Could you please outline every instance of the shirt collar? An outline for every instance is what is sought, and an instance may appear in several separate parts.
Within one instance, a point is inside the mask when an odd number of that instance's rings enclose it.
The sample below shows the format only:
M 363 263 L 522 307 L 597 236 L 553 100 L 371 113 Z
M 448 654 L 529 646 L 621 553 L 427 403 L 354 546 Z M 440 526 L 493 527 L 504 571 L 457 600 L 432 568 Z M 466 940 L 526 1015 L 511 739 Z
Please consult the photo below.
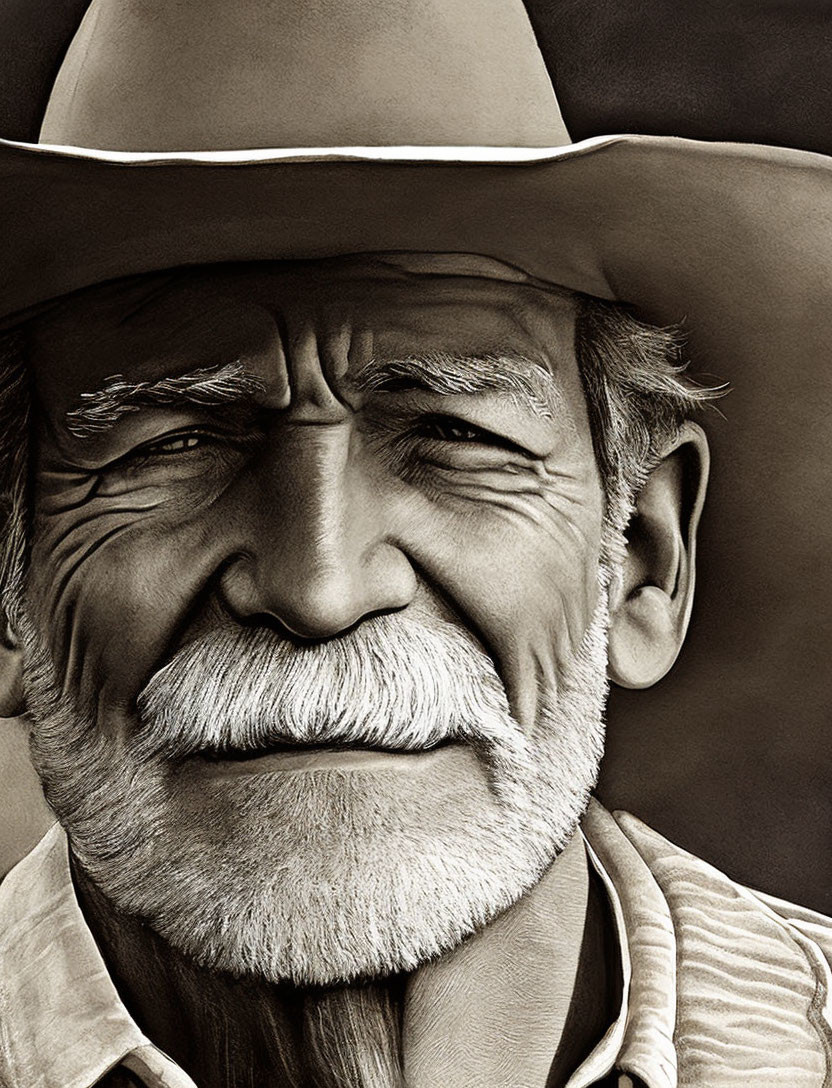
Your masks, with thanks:
M 590 860 L 606 888 L 617 930 L 623 983 L 621 1009 L 605 1036 L 568 1082 L 567 1088 L 586 1088 L 614 1069 L 624 1075 L 639 1079 L 648 1088 L 677 1088 L 677 1055 L 673 1040 L 676 1017 L 676 941 L 669 906 L 650 869 L 610 813 L 593 798 L 582 822 L 582 832 Z
M 196 1088 L 193 1081 L 142 1034 L 121 1001 L 79 906 L 71 879 L 66 836 L 57 824 L 0 885 L 0 1081 L 21 1088 L 91 1088 L 113 1067 L 122 1063 L 138 1075 L 149 1088 Z M 622 1004 L 615 1020 L 597 1046 L 571 1077 L 566 1088 L 587 1088 L 615 1070 L 621 1072 L 624 1085 L 628 1076 L 637 1077 L 649 1088 L 676 1088 L 676 1057 L 672 1041 L 675 1012 L 675 944 L 668 906 L 649 869 L 609 813 L 593 800 L 583 823 L 583 835 L 590 860 L 606 887 L 617 931 L 623 983 Z
M 149 1088 L 195 1088 L 191 1079 L 178 1070 L 178 1079 L 171 1079 L 169 1062 L 143 1035 L 122 1004 L 78 904 L 70 874 L 66 836 L 57 823 L 0 885 L 0 1083 L 22 1088 L 89 1088 L 132 1052 L 147 1064 L 147 1055 L 167 1080 L 146 1078 Z

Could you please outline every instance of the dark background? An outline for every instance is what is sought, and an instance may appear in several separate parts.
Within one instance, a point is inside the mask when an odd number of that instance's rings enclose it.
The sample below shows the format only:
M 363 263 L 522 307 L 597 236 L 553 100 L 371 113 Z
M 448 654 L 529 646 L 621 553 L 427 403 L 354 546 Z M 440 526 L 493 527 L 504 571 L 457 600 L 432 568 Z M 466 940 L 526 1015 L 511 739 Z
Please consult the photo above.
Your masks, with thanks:
M 829 661 L 832 639 L 826 508 L 832 489 L 829 460 L 800 456 L 798 419 L 794 450 L 748 451 L 731 425 L 732 403 L 742 403 L 743 380 L 723 362 L 717 376 L 730 379 L 735 389 L 708 427 L 714 446 L 712 498 L 703 529 L 698 597 L 687 647 L 671 675 L 650 692 L 613 692 L 608 746 L 599 793 L 609 808 L 626 808 L 741 881 L 832 914 L 832 764 L 829 759 Z M 832 14 L 828 0 L 630 0 L 525 0 L 573 139 L 613 131 L 770 143 L 832 154 Z M 0 136 L 34 141 L 55 73 L 88 0 L 0 0 Z M 26 760 L 24 729 L 20 723 L 0 722 L 0 872 L 33 843 L 48 817 Z M 786 510 L 766 506 L 766 473 L 787 472 L 793 484 Z M 693 360 L 696 369 L 713 372 L 710 360 Z

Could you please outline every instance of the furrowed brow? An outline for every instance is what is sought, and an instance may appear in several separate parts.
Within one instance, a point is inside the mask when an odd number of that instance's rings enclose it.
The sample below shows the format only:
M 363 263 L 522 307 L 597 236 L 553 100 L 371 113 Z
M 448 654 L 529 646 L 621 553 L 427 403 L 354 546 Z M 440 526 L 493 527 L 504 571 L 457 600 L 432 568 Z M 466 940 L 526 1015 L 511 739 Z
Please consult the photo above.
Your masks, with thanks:
M 396 392 L 411 388 L 423 389 L 442 395 L 470 395 L 488 392 L 505 393 L 521 408 L 545 419 L 553 419 L 562 404 L 561 394 L 552 375 L 543 365 L 525 356 L 493 354 L 472 356 L 453 355 L 440 352 L 395 359 L 372 359 L 363 365 L 352 380 L 358 392 Z
M 260 381 L 245 371 L 241 363 L 235 362 L 220 366 L 200 369 L 173 377 L 164 377 L 152 382 L 131 382 L 121 375 L 112 375 L 98 390 L 81 393 L 79 405 L 68 412 L 65 418 L 68 431 L 77 438 L 87 438 L 106 433 L 125 415 L 149 407 L 187 405 L 207 408 L 228 404 L 250 402 L 265 388 Z

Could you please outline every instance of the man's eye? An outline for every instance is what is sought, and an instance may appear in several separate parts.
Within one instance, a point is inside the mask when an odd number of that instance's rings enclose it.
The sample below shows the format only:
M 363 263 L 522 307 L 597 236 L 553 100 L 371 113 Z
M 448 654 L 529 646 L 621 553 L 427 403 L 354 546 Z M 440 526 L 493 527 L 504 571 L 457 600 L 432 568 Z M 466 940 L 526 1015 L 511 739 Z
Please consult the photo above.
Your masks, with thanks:
M 528 456 L 527 452 L 509 439 L 501 435 L 483 429 L 458 418 L 446 416 L 430 416 L 421 420 L 416 430 L 418 437 L 455 444 L 479 444 Z
M 145 446 L 136 452 L 140 455 L 162 455 L 178 453 L 193 449 L 203 444 L 206 436 L 191 434 L 171 437 Z
M 123 463 L 133 467 L 142 466 L 157 459 L 168 457 L 173 457 L 199 449 L 210 443 L 211 437 L 203 433 L 187 433 L 170 435 L 158 440 L 147 443 L 133 450 L 123 459 Z
M 419 436 L 451 442 L 498 442 L 497 436 L 491 435 L 477 427 L 451 417 L 437 417 L 425 418 L 418 427 Z

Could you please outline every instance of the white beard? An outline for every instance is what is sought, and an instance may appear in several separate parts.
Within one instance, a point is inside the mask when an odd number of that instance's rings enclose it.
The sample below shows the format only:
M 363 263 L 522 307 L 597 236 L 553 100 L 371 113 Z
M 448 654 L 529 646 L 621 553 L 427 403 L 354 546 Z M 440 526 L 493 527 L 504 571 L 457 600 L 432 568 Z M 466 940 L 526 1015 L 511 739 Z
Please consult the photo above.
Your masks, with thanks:
M 371 619 L 344 637 L 300 649 L 265 630 L 223 629 L 185 648 L 151 679 L 138 701 L 140 721 L 120 748 L 62 695 L 44 645 L 24 621 L 27 696 L 33 722 L 33 756 L 51 802 L 84 869 L 116 908 L 144 919 L 172 945 L 203 967 L 266 980 L 323 985 L 409 970 L 452 947 L 507 908 L 535 883 L 572 837 L 596 780 L 603 747 L 603 711 L 606 698 L 606 595 L 604 591 L 579 649 L 560 671 L 558 692 L 542 692 L 535 727 L 526 735 L 510 713 L 504 689 L 491 660 L 463 630 L 415 609 Z M 363 744 L 419 750 L 450 739 L 459 742 L 452 758 L 418 757 L 425 770 L 405 775 L 378 769 L 320 770 L 206 779 L 195 752 L 264 748 L 279 739 L 318 744 Z

